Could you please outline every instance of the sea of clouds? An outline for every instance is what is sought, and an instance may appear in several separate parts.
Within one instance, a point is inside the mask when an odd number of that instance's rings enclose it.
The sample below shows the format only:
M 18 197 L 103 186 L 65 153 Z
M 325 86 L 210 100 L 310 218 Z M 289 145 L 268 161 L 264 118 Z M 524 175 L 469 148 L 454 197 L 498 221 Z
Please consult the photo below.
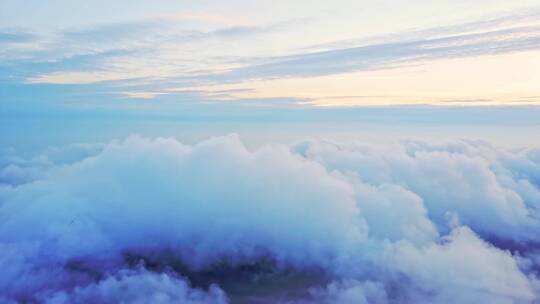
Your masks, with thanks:
M 0 156 L 0 303 L 381 303 L 535 303 L 540 298 L 540 149 L 503 150 L 479 141 L 463 141 L 442 145 L 410 141 L 392 145 L 306 141 L 291 146 L 268 145 L 251 152 L 236 135 L 213 138 L 194 145 L 185 145 L 174 139 L 133 137 L 103 144 L 74 145 L 48 149 L 37 155 L 25 156 L 7 148 Z

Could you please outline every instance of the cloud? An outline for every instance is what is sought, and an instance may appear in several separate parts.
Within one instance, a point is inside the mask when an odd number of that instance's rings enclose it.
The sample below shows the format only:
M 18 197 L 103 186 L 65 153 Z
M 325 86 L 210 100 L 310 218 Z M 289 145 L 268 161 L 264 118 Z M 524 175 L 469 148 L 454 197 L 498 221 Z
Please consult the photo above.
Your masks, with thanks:
M 5 44 L 26 42 L 31 40 L 36 37 L 34 36 L 36 35 L 27 32 L 17 31 L 12 30 L 8 31 L 6 30 L 2 30 L 4 31 L 0 31 L 0 45 Z
M 518 264 L 508 252 L 497 250 L 481 240 L 468 228 L 458 228 L 442 240 L 442 244 L 432 245 L 419 249 L 407 243 L 399 243 L 393 249 L 389 262 L 393 270 L 401 271 L 408 274 L 419 290 L 407 295 L 412 303 L 471 303 L 476 301 L 498 303 L 525 303 L 535 298 L 535 294 L 529 288 L 530 284 L 527 277 L 519 271 Z M 436 293 L 435 297 L 427 296 Z M 466 288 L 468 292 L 461 292 Z
M 19 44 L 4 49 L 0 54 L 5 59 L 1 67 L 4 75 L 10 75 L 20 81 L 43 83 L 79 83 L 118 82 L 124 85 L 132 85 L 129 91 L 162 92 L 172 88 L 192 88 L 196 86 L 260 80 L 321 76 L 360 71 L 370 71 L 422 64 L 427 61 L 510 53 L 527 50 L 538 50 L 540 46 L 540 34 L 537 22 L 538 11 L 509 15 L 498 18 L 415 31 L 409 31 L 328 44 L 302 49 L 283 50 L 279 53 L 266 51 L 262 48 L 254 49 L 252 43 L 254 37 L 266 41 L 261 35 L 290 30 L 290 26 L 298 26 L 292 21 L 260 26 L 249 24 L 237 24 L 203 27 L 185 23 L 185 19 L 161 18 L 98 25 L 93 27 L 73 28 L 51 34 L 22 39 Z M 12 39 L 8 32 L 6 39 Z
M 392 33 L 385 35 L 379 35 L 368 37 L 338 41 L 310 46 L 302 49 L 313 52 L 316 51 L 327 50 L 374 44 L 389 41 L 401 42 L 436 38 L 451 37 L 457 35 L 480 33 L 489 32 L 495 30 L 517 28 L 537 24 L 538 17 L 540 16 L 540 9 L 531 7 L 525 10 L 516 10 L 513 14 L 509 14 L 467 22 L 462 23 L 423 29 L 414 29 L 398 33 Z
M 16 32 L 0 29 L 0 45 L 4 46 L 0 52 L 2 75 L 1 80 L 30 83 L 83 84 L 102 82 L 124 81 L 142 79 L 169 78 L 173 75 L 188 75 L 195 70 L 209 69 L 204 62 L 217 61 L 210 58 L 201 58 L 198 52 L 189 51 L 194 47 L 203 47 L 213 41 L 232 41 L 277 30 L 277 26 L 257 26 L 233 23 L 229 25 L 202 27 L 190 23 L 181 18 L 161 17 L 157 18 L 97 25 L 92 27 L 73 28 L 47 33 L 47 32 L 32 34 L 20 31 Z
M 362 282 L 354 280 L 347 280 L 339 282 L 332 282 L 323 288 L 313 289 L 310 294 L 314 298 L 313 302 L 324 303 L 362 304 L 377 303 L 384 304 L 389 303 L 389 300 L 383 285 L 377 282 L 366 281 Z
M 356 200 L 361 203 L 360 208 L 370 230 L 370 235 L 374 237 L 396 241 L 405 239 L 416 244 L 424 244 L 429 243 L 438 238 L 438 232 L 428 216 L 421 197 L 399 185 L 385 184 L 378 186 L 373 186 L 362 182 L 353 176 L 351 183 L 355 186 Z M 387 224 L 392 222 L 392 226 Z
M 249 151 L 236 135 L 208 139 L 190 147 L 174 139 L 131 137 L 126 140 L 94 145 L 78 145 L 50 150 L 29 158 L 8 150 L 1 156 L 0 213 L 0 292 L 7 301 L 37 301 L 55 303 L 86 302 L 89 298 L 105 303 L 123 301 L 202 302 L 253 301 L 257 299 L 271 302 L 312 303 L 384 302 L 417 303 L 471 301 L 529 303 L 538 296 L 537 259 L 538 200 L 538 151 L 533 149 L 518 151 L 499 150 L 484 143 L 466 141 L 448 145 L 435 145 L 413 142 L 389 149 L 379 146 L 306 142 L 290 147 L 275 145 Z
M 224 303 L 228 303 L 228 299 L 224 294 L 222 290 L 215 286 L 211 286 L 207 292 L 200 290 L 190 288 L 189 284 L 183 280 L 172 275 L 164 273 L 160 274 L 153 273 L 143 270 L 125 270 L 104 279 L 94 284 L 90 284 L 81 288 L 77 288 L 70 292 L 59 292 L 42 297 L 42 302 L 50 304 L 77 303 L 86 303 L 90 302 L 99 303 L 164 303 L 183 303 L 190 304 L 213 303 L 217 304 Z
M 492 147 L 470 143 L 463 143 L 447 146 L 426 145 L 422 143 L 409 142 L 403 146 L 386 149 L 358 144 L 342 146 L 334 143 L 300 143 L 294 150 L 308 158 L 323 163 L 327 169 L 356 173 L 362 181 L 375 186 L 390 184 L 399 185 L 415 193 L 421 197 L 429 215 L 438 224 L 440 229 L 446 226 L 445 217 L 456 215 L 461 222 L 472 227 L 486 236 L 494 236 L 506 238 L 516 241 L 539 241 L 534 231 L 539 228 L 539 222 L 535 215 L 538 204 L 536 198 L 540 193 L 536 185 L 537 181 L 521 174 L 521 178 L 514 178 L 522 168 L 511 166 L 505 160 L 505 153 L 499 152 Z M 523 161 L 531 161 L 527 154 L 511 154 Z M 491 168 L 504 167 L 497 170 Z
M 221 76 L 220 81 L 234 80 L 271 79 L 285 77 L 299 77 L 329 75 L 349 72 L 378 70 L 418 64 L 432 60 L 499 54 L 529 50 L 536 50 L 540 48 L 540 27 L 526 27 L 487 31 L 479 33 L 461 33 L 446 37 L 429 37 L 416 40 L 400 41 L 388 41 L 374 44 L 320 51 L 273 58 L 268 58 L 268 63 L 256 64 L 234 70 Z

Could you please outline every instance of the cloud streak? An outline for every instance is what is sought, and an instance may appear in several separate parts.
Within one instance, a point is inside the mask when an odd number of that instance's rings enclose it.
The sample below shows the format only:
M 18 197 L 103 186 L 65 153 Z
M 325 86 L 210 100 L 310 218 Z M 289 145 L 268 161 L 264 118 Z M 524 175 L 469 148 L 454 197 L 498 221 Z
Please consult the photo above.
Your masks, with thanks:
M 365 72 L 368 77 L 377 71 L 400 77 L 399 71 L 416 67 L 435 67 L 434 76 L 441 76 L 441 70 L 448 70 L 444 63 L 454 59 L 470 59 L 486 55 L 517 56 L 521 63 L 527 60 L 522 52 L 537 52 L 540 47 L 540 29 L 537 22 L 538 12 L 534 10 L 528 13 L 517 13 L 497 18 L 448 26 L 333 42 L 301 48 L 289 46 L 284 42 L 294 38 L 300 28 L 307 27 L 312 20 L 303 19 L 283 21 L 268 24 L 197 22 L 185 17 L 164 16 L 147 19 L 72 28 L 51 32 L 38 32 L 5 30 L 0 42 L 5 46 L 0 55 L 4 59 L 0 65 L 2 86 L 17 84 L 72 84 L 95 86 L 117 98 L 145 96 L 157 98 L 172 92 L 197 91 L 203 101 L 230 101 L 246 99 L 258 99 L 268 101 L 289 99 L 291 103 L 311 103 L 315 105 L 379 104 L 414 103 L 445 103 L 449 100 L 464 100 L 463 105 L 471 104 L 470 100 L 492 100 L 483 104 L 512 103 L 523 105 L 536 102 L 517 98 L 517 90 L 534 96 L 535 90 L 510 73 L 505 81 L 513 81 L 520 84 L 512 92 L 488 95 L 483 92 L 488 84 L 501 81 L 494 72 L 478 85 L 478 94 L 447 96 L 410 96 L 411 92 L 398 92 L 399 97 L 386 96 L 378 98 L 325 98 L 325 96 L 385 95 L 378 91 L 363 92 L 352 84 L 342 92 L 316 92 L 308 88 L 297 91 L 275 93 L 271 86 L 288 87 L 280 84 L 260 84 L 256 82 L 289 81 L 305 81 L 292 87 L 305 86 L 321 77 L 354 75 L 347 79 L 326 81 L 353 82 L 363 76 L 352 73 Z M 478 60 L 480 67 L 475 69 L 493 68 L 499 70 L 492 61 Z M 428 91 L 441 92 L 440 88 L 430 88 L 430 82 L 423 80 Z M 236 93 L 216 94 L 215 91 L 236 91 Z M 321 89 L 321 84 L 315 82 L 310 85 Z M 455 88 L 462 91 L 471 92 L 470 88 Z
M 188 81 L 185 85 L 197 83 L 235 82 L 248 80 L 329 75 L 357 71 L 368 71 L 420 64 L 426 61 L 506 53 L 540 49 L 540 28 L 531 20 L 538 16 L 537 11 L 526 15 L 508 16 L 481 22 L 475 22 L 414 32 L 408 32 L 345 42 L 337 42 L 308 48 L 309 51 L 283 56 L 265 56 L 255 55 L 248 61 L 244 55 L 237 64 L 232 56 L 216 56 L 212 58 L 182 58 L 182 52 L 175 56 L 168 52 L 183 45 L 194 43 L 206 48 L 209 39 L 235 40 L 240 39 L 239 43 L 246 44 L 248 37 L 255 37 L 277 30 L 286 30 L 285 24 L 262 27 L 247 25 L 216 28 L 204 31 L 187 28 L 171 19 L 161 19 L 104 25 L 91 28 L 67 30 L 57 34 L 55 38 L 41 37 L 40 41 L 47 41 L 39 51 L 16 49 L 12 51 L 34 59 L 12 64 L 35 66 L 34 70 L 25 76 L 35 82 L 49 82 L 47 75 L 81 70 L 75 62 L 89 55 L 97 59 L 94 64 L 98 69 L 110 71 L 118 80 L 127 79 L 122 70 L 128 71 L 133 70 L 150 82 L 159 75 L 152 75 L 141 65 L 145 60 L 139 60 L 138 66 L 126 67 L 128 62 L 135 64 L 135 60 L 154 56 L 161 70 L 167 64 L 177 68 L 163 70 L 159 80 L 161 85 L 167 82 L 181 84 L 183 79 Z M 203 66 L 183 66 L 188 59 L 197 61 L 212 60 L 214 68 L 206 72 Z M 39 62 L 47 58 L 54 60 L 57 65 L 47 69 L 39 69 Z M 35 43 L 35 39 L 26 38 L 20 41 Z M 199 70 L 198 75 L 186 72 Z M 28 37 L 22 34 L 8 37 Z M 214 69 L 220 65 L 225 69 Z
M 517 28 L 471 34 L 460 34 L 449 37 L 439 38 L 431 38 L 412 41 L 378 44 L 302 54 L 272 59 L 270 63 L 261 64 L 235 70 L 218 79 L 225 81 L 232 79 L 237 80 L 262 79 L 288 77 L 301 77 L 327 75 L 358 71 L 368 71 L 400 67 L 404 65 L 414 65 L 433 60 L 470 57 L 474 56 L 500 54 L 521 51 L 540 49 L 540 27 L 523 27 Z

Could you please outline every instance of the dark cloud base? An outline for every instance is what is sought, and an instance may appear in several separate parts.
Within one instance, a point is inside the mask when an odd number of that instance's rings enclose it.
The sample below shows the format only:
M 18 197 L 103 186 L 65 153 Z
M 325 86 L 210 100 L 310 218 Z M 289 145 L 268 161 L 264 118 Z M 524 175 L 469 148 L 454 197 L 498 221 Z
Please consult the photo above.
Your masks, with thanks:
M 534 303 L 538 301 L 540 264 L 540 149 L 530 148 L 510 151 L 496 148 L 484 142 L 464 141 L 442 145 L 419 142 L 405 142 L 394 146 L 306 141 L 289 147 L 276 145 L 249 151 L 235 135 L 210 139 L 192 146 L 182 144 L 174 139 L 131 137 L 122 141 L 51 148 L 33 157 L 25 157 L 13 150 L 2 151 L 0 162 L 0 303 L 445 303 Z

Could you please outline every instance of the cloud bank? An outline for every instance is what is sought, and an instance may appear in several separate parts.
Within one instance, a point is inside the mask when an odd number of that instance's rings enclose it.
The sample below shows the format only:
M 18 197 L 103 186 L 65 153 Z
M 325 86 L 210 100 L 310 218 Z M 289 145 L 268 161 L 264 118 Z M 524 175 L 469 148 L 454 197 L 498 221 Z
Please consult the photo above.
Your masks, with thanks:
M 534 148 L 513 151 L 501 150 L 481 142 L 465 141 L 444 145 L 408 141 L 392 147 L 352 143 L 342 144 L 318 141 L 307 141 L 291 146 L 266 146 L 254 151 L 247 150 L 236 135 L 206 140 L 193 146 L 185 145 L 174 139 L 131 137 L 125 140 L 96 145 L 78 145 L 48 150 L 31 158 L 7 149 L 0 156 L 0 290 L 3 302 L 56 303 L 148 303 L 457 303 L 531 303 L 539 298 L 540 238 L 537 233 L 540 223 L 540 150 Z

